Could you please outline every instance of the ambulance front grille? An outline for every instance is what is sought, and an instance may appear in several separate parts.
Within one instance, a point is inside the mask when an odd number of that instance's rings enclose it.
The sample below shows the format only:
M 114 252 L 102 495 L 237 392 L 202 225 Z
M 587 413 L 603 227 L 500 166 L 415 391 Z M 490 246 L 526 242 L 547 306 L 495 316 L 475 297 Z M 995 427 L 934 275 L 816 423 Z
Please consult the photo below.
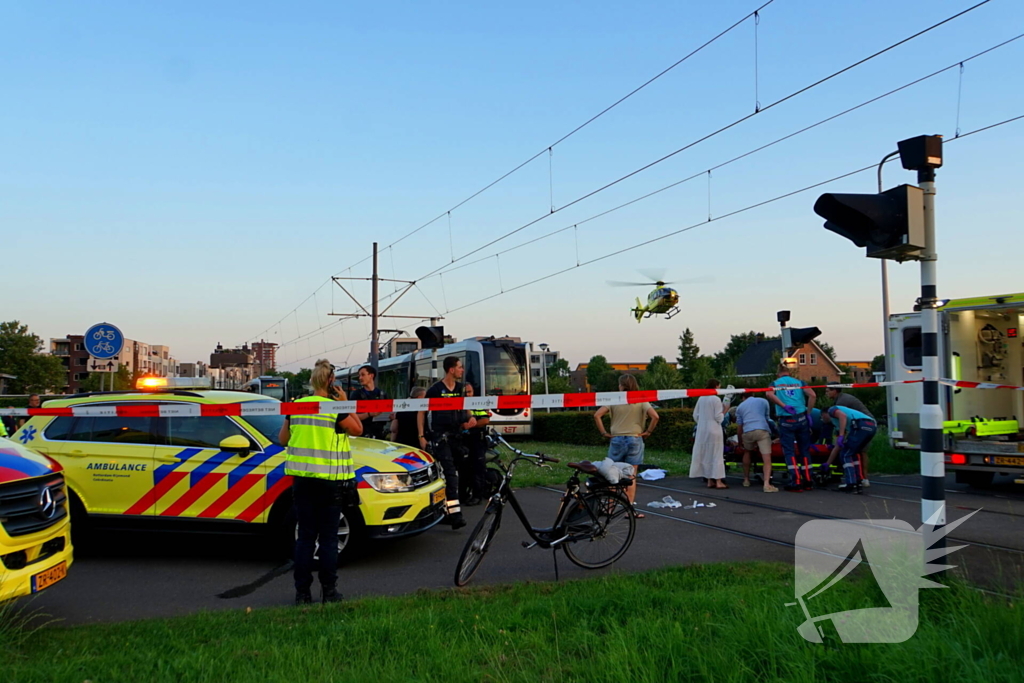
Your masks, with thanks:
M 30 480 L 0 484 L 0 523 L 8 535 L 12 537 L 30 534 L 46 529 L 58 523 L 67 516 L 66 496 L 63 476 L 57 475 Z

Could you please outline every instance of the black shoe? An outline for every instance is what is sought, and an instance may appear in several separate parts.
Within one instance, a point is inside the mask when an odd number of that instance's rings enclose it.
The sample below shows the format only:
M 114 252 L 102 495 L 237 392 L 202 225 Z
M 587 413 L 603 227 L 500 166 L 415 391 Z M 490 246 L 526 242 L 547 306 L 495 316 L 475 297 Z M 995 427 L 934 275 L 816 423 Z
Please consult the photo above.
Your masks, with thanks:
M 802 492 L 804 489 L 802 485 L 791 484 L 787 484 L 784 488 L 785 491 L 790 492 Z
M 459 529 L 467 525 L 467 524 L 462 513 L 458 512 L 448 516 L 447 523 L 454 529 Z
M 475 496 L 469 498 L 462 503 L 462 505 L 470 507 L 478 506 L 483 502 L 483 498 L 475 497 Z
M 862 490 L 861 484 L 843 484 L 838 487 L 838 491 L 846 493 L 855 493 L 860 494 Z
M 303 591 L 297 591 L 295 598 L 295 605 L 312 604 L 312 596 L 309 590 Z
M 342 602 L 343 596 L 336 588 L 332 587 L 333 588 L 322 588 L 322 604 Z
M 811 482 L 805 482 L 802 486 L 803 490 L 806 491 L 811 491 L 815 488 L 813 483 Z

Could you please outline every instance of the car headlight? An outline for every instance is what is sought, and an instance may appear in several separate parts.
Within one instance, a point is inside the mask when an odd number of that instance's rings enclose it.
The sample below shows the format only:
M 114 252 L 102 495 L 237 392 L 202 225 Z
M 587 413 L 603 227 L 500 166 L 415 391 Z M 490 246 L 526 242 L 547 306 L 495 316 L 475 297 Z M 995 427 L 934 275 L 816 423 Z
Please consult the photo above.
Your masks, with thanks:
M 412 482 L 412 476 L 408 473 L 367 473 L 363 475 L 364 480 L 375 490 L 382 493 L 403 492 L 411 491 L 415 489 Z

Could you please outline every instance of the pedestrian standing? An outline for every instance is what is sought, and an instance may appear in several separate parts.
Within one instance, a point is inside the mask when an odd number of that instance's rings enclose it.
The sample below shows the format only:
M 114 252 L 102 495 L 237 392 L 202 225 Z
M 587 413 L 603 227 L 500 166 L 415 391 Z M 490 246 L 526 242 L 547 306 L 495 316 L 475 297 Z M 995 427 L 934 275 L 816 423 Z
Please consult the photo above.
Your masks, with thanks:
M 475 409 L 467 411 L 475 421 L 475 425 L 467 430 L 464 436 L 464 444 L 468 451 L 465 461 L 465 468 L 460 474 L 460 480 L 463 484 L 467 506 L 475 506 L 482 502 L 487 492 L 486 479 L 487 428 L 491 414 L 489 410 Z M 476 393 L 474 385 L 467 382 L 465 386 L 467 398 L 474 397 Z
M 337 602 L 343 598 L 337 587 L 338 535 L 340 521 L 344 509 L 359 506 L 349 436 L 361 435 L 362 423 L 351 413 L 320 413 L 286 417 L 279 434 L 279 442 L 286 447 L 285 474 L 293 477 L 292 490 L 298 529 L 294 555 L 294 583 L 296 591 L 295 604 L 311 604 L 312 571 L 316 546 L 319 542 L 319 576 L 322 603 Z M 318 360 L 311 375 L 312 396 L 301 398 L 295 402 L 328 402 L 345 399 L 345 395 L 334 386 L 334 368 L 326 359 Z
M 652 433 L 660 418 L 655 409 L 647 402 L 624 405 L 603 406 L 595 412 L 594 417 L 598 430 L 602 437 L 609 439 L 608 457 L 615 462 L 623 462 L 634 467 L 633 483 L 625 490 L 631 506 L 635 500 L 637 475 L 639 466 L 643 461 L 645 448 L 644 439 Z M 634 392 L 639 390 L 636 378 L 630 374 L 625 374 L 619 377 L 618 385 L 619 391 Z M 605 429 L 603 418 L 607 414 L 611 415 L 609 429 Z M 636 512 L 636 518 L 644 518 L 643 513 Z
M 426 451 L 427 445 L 425 435 L 425 411 L 404 411 L 393 413 L 390 425 L 390 441 Z M 424 397 L 426 393 L 426 387 L 416 386 L 411 389 L 409 399 L 419 399 Z
M 28 400 L 28 408 L 39 408 L 41 405 L 41 397 L 37 394 L 34 393 L 29 395 Z M 16 419 L 15 431 L 23 426 L 30 418 L 30 416 L 24 416 Z
M 776 417 L 780 434 L 780 442 L 784 455 L 789 476 L 789 482 L 784 487 L 786 491 L 796 492 L 814 489 L 810 473 L 811 416 L 810 411 L 814 406 L 816 395 L 803 381 L 791 376 L 789 367 L 783 364 L 779 367 L 777 379 L 770 384 L 772 388 L 768 395 L 768 400 L 775 405 Z
M 349 400 L 383 400 L 389 398 L 376 384 L 377 370 L 371 365 L 366 365 L 360 368 L 357 375 L 360 386 L 352 391 L 349 396 Z M 381 412 L 356 413 L 357 419 L 361 420 L 363 429 L 362 436 L 377 439 L 383 439 L 386 425 L 386 421 L 376 419 L 384 413 Z
M 867 449 L 868 445 L 877 432 L 876 421 L 869 415 L 853 409 L 836 405 L 828 409 L 828 416 L 837 422 L 838 442 L 843 464 L 844 483 L 839 486 L 839 491 L 860 493 L 862 476 L 857 455 Z
M 725 482 L 724 449 L 724 434 L 722 426 L 724 415 L 724 407 L 721 398 L 716 395 L 699 396 L 694 408 L 693 415 L 696 422 L 696 433 L 689 475 L 691 478 L 702 477 L 707 480 L 707 488 L 729 488 Z M 705 388 L 716 390 L 722 385 L 718 379 L 710 379 Z
M 432 454 L 441 465 L 446 481 L 446 523 L 456 530 L 466 525 L 459 500 L 459 478 L 454 459 L 453 448 L 458 447 L 459 434 L 465 429 L 475 426 L 475 420 L 464 410 L 430 411 L 430 438 L 432 445 Z M 461 360 L 455 356 L 447 356 L 443 363 L 445 376 L 429 388 L 425 394 L 426 398 L 449 398 L 462 397 L 465 391 L 461 380 L 465 371 Z
M 767 493 L 779 491 L 771 482 L 772 467 L 771 462 L 771 453 L 770 406 L 768 400 L 760 396 L 748 395 L 735 409 L 738 441 L 743 449 L 743 458 L 742 463 L 744 480 L 743 486 L 750 487 L 750 465 L 755 448 L 759 453 L 762 461 L 763 475 L 763 491 Z

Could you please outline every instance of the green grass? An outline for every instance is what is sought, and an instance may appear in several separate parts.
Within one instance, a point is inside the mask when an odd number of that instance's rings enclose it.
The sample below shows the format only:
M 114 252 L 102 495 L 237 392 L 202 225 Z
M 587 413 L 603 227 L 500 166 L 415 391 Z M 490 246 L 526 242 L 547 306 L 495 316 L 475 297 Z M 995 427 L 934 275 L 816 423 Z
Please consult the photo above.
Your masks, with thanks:
M 540 452 L 561 459 L 561 464 L 551 465 L 551 469 L 535 467 L 527 463 L 522 463 L 517 466 L 513 482 L 515 488 L 542 485 L 560 486 L 564 484 L 569 475 L 569 470 L 564 464 L 586 460 L 597 462 L 607 457 L 607 446 L 587 446 L 546 442 L 518 441 L 510 443 L 517 448 L 529 453 Z M 645 450 L 644 465 L 662 468 L 675 476 L 688 473 L 690 464 L 690 453 L 680 450 L 657 450 L 649 448 Z M 499 448 L 504 462 L 510 462 L 509 453 L 505 448 Z
M 990 683 L 1021 680 L 1024 609 L 957 584 L 950 589 L 923 590 L 920 626 L 916 635 L 903 644 L 813 644 L 802 640 L 795 628 L 804 619 L 798 608 L 784 606 L 793 600 L 792 567 L 756 563 L 692 566 L 558 583 L 525 584 L 419 593 L 403 597 L 369 598 L 327 607 L 236 610 L 161 620 L 44 629 L 12 648 L 0 651 L 4 682 L 211 681 L 439 681 L 579 681 L 644 683 L 650 681 L 753 681 L 760 682 L 867 681 Z M 874 583 L 847 580 L 823 595 L 819 613 L 865 606 L 871 598 Z
M 517 466 L 514 482 L 516 488 L 539 485 L 563 485 L 568 476 L 568 471 L 564 466 L 565 462 L 582 460 L 599 461 L 606 457 L 608 447 L 529 441 L 515 441 L 513 445 L 527 452 L 534 453 L 539 451 L 562 459 L 562 464 L 552 466 L 551 470 L 533 467 L 527 464 Z M 875 437 L 869 448 L 869 470 L 871 474 L 914 474 L 919 472 L 919 452 L 893 449 L 885 438 Z M 691 454 L 681 449 L 673 450 L 659 450 L 647 448 L 645 452 L 644 465 L 664 469 L 672 476 L 686 476 L 689 471 Z M 508 461 L 507 451 L 502 450 L 504 462 Z M 740 470 L 734 467 L 729 470 L 733 475 Z

